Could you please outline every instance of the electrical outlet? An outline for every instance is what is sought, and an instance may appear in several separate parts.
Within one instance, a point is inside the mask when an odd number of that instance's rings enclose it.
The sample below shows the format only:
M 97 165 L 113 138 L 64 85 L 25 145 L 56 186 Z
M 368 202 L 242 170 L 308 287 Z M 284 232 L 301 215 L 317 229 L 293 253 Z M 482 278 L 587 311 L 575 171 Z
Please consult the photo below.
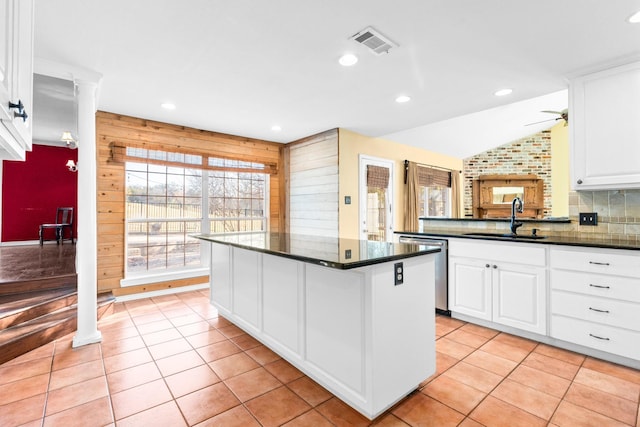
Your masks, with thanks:
M 579 213 L 579 224 L 581 225 L 596 226 L 597 224 L 597 212 L 591 212 L 589 213 Z
M 351 203 L 351 196 L 345 196 L 344 201 L 346 205 L 352 204 Z
M 345 259 L 351 259 L 352 255 L 352 253 L 351 249 L 346 249 L 345 252 Z
M 403 284 L 404 274 L 403 264 L 404 263 L 400 262 L 394 264 L 394 285 L 396 286 L 402 284 Z

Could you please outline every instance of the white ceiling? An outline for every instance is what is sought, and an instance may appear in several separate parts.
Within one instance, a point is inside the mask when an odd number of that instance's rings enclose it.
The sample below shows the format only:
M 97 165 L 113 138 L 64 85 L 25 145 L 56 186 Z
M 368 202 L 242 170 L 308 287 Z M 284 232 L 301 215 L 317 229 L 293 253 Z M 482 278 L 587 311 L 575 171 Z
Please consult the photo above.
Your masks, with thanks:
M 640 24 L 629 24 L 625 19 L 640 9 L 640 0 L 399 0 L 394 2 L 375 0 L 181 0 L 35 0 L 35 57 L 103 73 L 98 109 L 106 111 L 265 140 L 288 142 L 338 126 L 369 136 L 387 138 L 461 158 L 530 134 L 556 122 L 530 126 L 524 125 L 553 117 L 539 111 L 566 108 L 567 77 L 640 58 Z M 389 53 L 377 56 L 348 38 L 369 25 L 400 45 Z M 356 53 L 360 62 L 347 69 L 336 62 L 343 52 Z M 506 87 L 514 89 L 512 95 L 498 98 L 492 93 Z M 412 101 L 399 105 L 394 100 L 399 94 L 411 95 Z M 162 102 L 172 102 L 178 107 L 170 112 L 159 107 Z M 283 127 L 279 133 L 270 129 L 275 123 Z M 34 131 L 38 130 L 38 115 L 34 114 Z

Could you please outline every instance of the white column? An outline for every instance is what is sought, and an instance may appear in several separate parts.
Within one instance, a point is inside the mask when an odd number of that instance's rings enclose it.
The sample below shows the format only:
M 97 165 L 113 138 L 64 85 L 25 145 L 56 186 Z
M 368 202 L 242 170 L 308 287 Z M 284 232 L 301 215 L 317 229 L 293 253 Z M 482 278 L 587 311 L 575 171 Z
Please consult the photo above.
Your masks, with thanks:
M 78 169 L 77 232 L 76 262 L 78 301 L 77 331 L 73 339 L 72 347 L 76 347 L 101 341 L 102 337 L 97 328 L 97 185 L 96 126 L 95 122 L 97 82 L 77 79 L 74 82 L 77 90 L 78 138 Z

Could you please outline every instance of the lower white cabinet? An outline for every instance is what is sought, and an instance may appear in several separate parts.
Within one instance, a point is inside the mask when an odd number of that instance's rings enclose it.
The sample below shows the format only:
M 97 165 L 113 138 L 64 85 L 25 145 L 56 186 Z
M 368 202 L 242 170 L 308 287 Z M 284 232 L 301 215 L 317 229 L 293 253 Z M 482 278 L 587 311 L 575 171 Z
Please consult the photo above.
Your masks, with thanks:
M 546 335 L 546 247 L 542 245 L 451 239 L 449 243 L 449 299 L 451 311 L 484 320 L 543 335 Z
M 550 249 L 551 277 L 551 316 L 550 335 L 554 338 L 592 348 L 623 357 L 640 360 L 640 313 L 640 253 L 636 251 L 613 250 L 566 247 L 558 247 Z

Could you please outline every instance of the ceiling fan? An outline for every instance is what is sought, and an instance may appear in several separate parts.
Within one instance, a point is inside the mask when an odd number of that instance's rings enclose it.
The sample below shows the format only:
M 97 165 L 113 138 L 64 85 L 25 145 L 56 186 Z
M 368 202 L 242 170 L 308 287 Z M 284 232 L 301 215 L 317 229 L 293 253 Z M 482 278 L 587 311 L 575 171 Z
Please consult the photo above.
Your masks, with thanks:
M 540 112 L 545 113 L 555 114 L 559 116 L 558 117 L 537 122 L 527 124 L 526 126 L 532 125 L 549 121 L 553 120 L 557 121 L 558 120 L 564 120 L 564 126 L 566 127 L 568 124 L 568 109 L 566 108 L 560 111 L 555 111 L 545 110 Z

